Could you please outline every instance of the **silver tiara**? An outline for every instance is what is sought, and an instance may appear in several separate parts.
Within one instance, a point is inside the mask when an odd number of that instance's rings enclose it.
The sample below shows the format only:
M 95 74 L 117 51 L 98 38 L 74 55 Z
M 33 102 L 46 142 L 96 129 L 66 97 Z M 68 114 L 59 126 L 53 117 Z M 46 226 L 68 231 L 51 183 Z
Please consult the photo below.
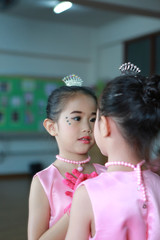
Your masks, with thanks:
M 119 70 L 120 70 L 122 74 L 127 75 L 136 75 L 142 71 L 135 65 L 129 62 L 127 63 L 125 63 L 120 66 Z
M 66 85 L 67 86 L 82 86 L 83 80 L 79 77 L 74 74 L 67 76 L 62 79 L 62 82 L 63 80 Z

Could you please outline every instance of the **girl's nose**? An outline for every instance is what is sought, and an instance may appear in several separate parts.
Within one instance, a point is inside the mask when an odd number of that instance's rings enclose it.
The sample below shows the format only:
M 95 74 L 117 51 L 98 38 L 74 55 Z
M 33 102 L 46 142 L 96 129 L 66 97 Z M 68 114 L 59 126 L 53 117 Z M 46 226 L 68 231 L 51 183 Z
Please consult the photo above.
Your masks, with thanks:
M 87 126 L 81 130 L 84 132 L 91 133 L 93 132 L 93 130 L 89 125 Z

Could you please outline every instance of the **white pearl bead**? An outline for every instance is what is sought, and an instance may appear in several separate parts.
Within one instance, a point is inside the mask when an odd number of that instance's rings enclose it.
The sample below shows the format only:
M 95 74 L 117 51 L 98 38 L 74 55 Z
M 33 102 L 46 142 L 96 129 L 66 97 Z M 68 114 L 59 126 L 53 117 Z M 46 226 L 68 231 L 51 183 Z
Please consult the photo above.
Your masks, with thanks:
M 83 171 L 83 167 L 82 166 L 78 166 L 77 170 L 80 172 Z

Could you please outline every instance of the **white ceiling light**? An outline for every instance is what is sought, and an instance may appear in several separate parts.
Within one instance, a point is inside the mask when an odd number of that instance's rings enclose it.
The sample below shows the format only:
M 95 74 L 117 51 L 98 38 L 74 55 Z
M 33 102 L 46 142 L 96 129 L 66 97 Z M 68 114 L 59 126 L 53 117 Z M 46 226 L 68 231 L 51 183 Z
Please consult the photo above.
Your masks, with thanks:
M 65 1 L 61 2 L 54 7 L 53 11 L 57 14 L 61 13 L 67 10 L 72 7 L 72 3 L 68 1 Z

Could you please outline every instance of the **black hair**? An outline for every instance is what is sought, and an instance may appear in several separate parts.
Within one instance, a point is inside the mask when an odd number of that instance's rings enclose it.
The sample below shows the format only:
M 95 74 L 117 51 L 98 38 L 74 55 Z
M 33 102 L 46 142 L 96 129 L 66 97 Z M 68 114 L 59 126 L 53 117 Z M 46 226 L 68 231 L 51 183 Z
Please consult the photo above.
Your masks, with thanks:
M 160 130 L 160 76 L 154 76 L 149 78 L 138 74 L 134 76 L 132 75 L 124 75 L 117 77 L 111 81 L 107 83 L 105 88 L 100 98 L 99 107 L 100 116 L 109 116 L 113 118 L 119 127 L 124 138 L 134 147 L 141 158 L 148 160 L 150 152 L 151 147 L 153 142 L 157 136 Z
M 87 87 L 71 86 L 63 86 L 54 90 L 53 90 L 48 99 L 48 101 L 46 109 L 47 117 L 55 122 L 58 121 L 59 116 L 62 111 L 66 105 L 69 100 L 74 96 L 78 94 L 83 94 L 89 96 L 95 100 L 96 107 L 97 105 L 97 98 L 94 92 L 91 88 Z

